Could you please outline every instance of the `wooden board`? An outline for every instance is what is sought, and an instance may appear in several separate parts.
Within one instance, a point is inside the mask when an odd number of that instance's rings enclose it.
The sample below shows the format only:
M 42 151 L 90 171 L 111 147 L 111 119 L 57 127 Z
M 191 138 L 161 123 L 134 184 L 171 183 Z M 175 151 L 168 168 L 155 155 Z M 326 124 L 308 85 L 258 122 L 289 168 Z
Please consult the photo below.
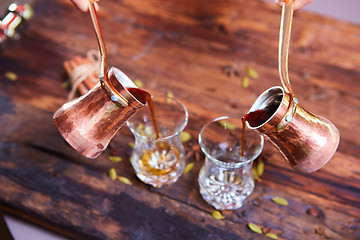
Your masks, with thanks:
M 191 132 L 192 138 L 186 145 L 187 152 L 193 151 L 186 161 L 195 163 L 194 168 L 176 183 L 159 189 L 145 185 L 137 179 L 128 160 L 131 152 L 128 143 L 134 140 L 128 128 L 122 128 L 113 140 L 108 150 L 95 160 L 86 159 L 69 147 L 58 133 L 52 121 L 52 114 L 65 102 L 69 90 L 61 86 L 67 77 L 62 63 L 97 47 L 96 41 L 88 14 L 79 12 L 66 0 L 55 1 L 35 0 L 32 5 L 36 14 L 29 24 L 26 32 L 20 40 L 11 42 L 0 54 L 0 208 L 74 239 L 269 239 L 248 229 L 247 224 L 253 222 L 285 239 L 360 239 L 360 129 L 355 127 L 360 117 L 360 54 L 360 26 L 301 12 L 295 13 L 289 63 L 291 81 L 302 106 L 314 113 L 330 119 L 340 130 L 341 138 L 339 149 L 333 158 L 324 168 L 313 174 L 307 175 L 296 172 L 288 166 L 274 147 L 267 142 L 261 157 L 265 162 L 265 171 L 252 194 L 242 208 L 234 211 L 222 211 L 225 220 L 216 220 L 210 215 L 214 209 L 202 201 L 197 184 L 197 176 L 204 158 L 197 147 L 197 136 L 202 126 L 213 118 L 224 115 L 242 116 L 250 107 L 258 95 L 267 88 L 280 84 L 277 71 L 277 51 L 280 10 L 277 6 L 257 1 L 205 1 L 173 0 L 101 1 L 99 15 L 109 54 L 109 64 L 118 67 L 131 77 L 142 81 L 147 91 L 166 94 L 169 90 L 187 106 L 190 118 L 186 131 Z M 110 179 L 106 173 L 113 167 L 132 182 L 131 186 Z M 259 79 L 251 78 L 248 87 L 243 86 L 242 79 L 247 76 L 248 66 L 259 72 Z M 290 201 L 288 206 L 280 206 L 270 200 L 278 195 Z M 116 164 L 108 160 L 109 155 L 120 155 L 124 160 Z M 5 78 L 4 72 L 15 72 L 18 77 L 15 82 Z M 308 209 L 317 209 L 319 213 L 312 217 Z

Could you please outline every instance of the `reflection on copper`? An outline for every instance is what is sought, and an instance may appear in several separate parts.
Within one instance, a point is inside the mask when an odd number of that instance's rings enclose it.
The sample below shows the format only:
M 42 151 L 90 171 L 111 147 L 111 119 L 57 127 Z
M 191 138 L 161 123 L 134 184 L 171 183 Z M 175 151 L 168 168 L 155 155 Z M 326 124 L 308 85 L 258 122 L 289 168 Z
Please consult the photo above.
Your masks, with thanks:
M 86 94 L 78 98 L 63 105 L 53 116 L 54 122 L 59 131 L 66 141 L 76 150 L 83 155 L 90 158 L 94 158 L 104 151 L 115 134 L 128 119 L 146 104 L 145 98 L 148 93 L 142 90 L 144 98 L 135 98 L 126 88 L 137 88 L 130 79 L 123 78 L 125 75 L 118 75 L 120 70 L 112 68 L 109 72 L 109 78 L 116 82 L 118 79 L 117 87 L 123 87 L 118 91 L 124 100 L 122 104 L 110 99 L 107 93 L 99 83 L 95 86 Z

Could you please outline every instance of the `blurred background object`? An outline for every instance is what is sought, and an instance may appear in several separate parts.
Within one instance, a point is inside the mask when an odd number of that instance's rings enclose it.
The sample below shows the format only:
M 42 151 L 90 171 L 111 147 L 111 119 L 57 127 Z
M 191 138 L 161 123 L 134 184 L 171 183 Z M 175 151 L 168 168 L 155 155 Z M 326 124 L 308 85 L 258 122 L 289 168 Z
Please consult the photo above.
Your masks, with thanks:
M 10 2 L 9 5 L 6 5 L 0 8 L 0 44 L 3 44 L 9 40 L 13 39 L 18 40 L 22 32 L 25 28 L 28 20 L 32 18 L 34 14 L 30 4 L 24 3 Z

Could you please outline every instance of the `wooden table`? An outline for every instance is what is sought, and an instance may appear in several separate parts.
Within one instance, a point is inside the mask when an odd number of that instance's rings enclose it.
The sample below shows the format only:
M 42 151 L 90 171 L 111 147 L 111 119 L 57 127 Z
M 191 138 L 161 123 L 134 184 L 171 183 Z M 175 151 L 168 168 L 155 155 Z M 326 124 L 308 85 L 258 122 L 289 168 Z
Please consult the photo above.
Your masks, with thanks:
M 196 165 L 176 183 L 159 189 L 152 188 L 137 179 L 128 160 L 131 152 L 128 143 L 134 139 L 127 127 L 122 128 L 113 140 L 108 150 L 95 160 L 86 159 L 69 147 L 58 133 L 52 121 L 52 114 L 65 102 L 69 90 L 61 86 L 67 78 L 62 63 L 97 47 L 89 15 L 78 11 L 66 0 L 51 1 L 34 0 L 32 4 L 36 15 L 29 23 L 27 31 L 20 40 L 14 41 L 0 53 L 0 209 L 75 239 L 270 239 L 250 230 L 247 223 L 254 223 L 284 239 L 360 239 L 360 130 L 357 126 L 360 116 L 360 26 L 355 25 L 303 12 L 296 13 L 294 17 L 289 67 L 291 81 L 302 106 L 312 112 L 330 119 L 341 131 L 341 141 L 337 152 L 329 163 L 317 172 L 307 175 L 292 170 L 273 146 L 267 142 L 261 157 L 265 162 L 265 171 L 252 194 L 242 208 L 234 211 L 221 211 L 226 219 L 216 220 L 212 216 L 213 209 L 202 200 L 197 184 L 197 176 L 204 157 L 197 151 L 186 159 Z M 280 7 L 259 1 L 231 0 L 226 1 L 158 0 L 108 0 L 100 2 L 99 17 L 109 54 L 109 64 L 120 68 L 132 78 L 142 81 L 147 91 L 166 94 L 169 90 L 185 104 L 189 111 L 189 123 L 185 130 L 192 134 L 192 139 L 186 143 L 187 151 L 197 144 L 197 136 L 202 126 L 213 118 L 224 115 L 242 116 L 250 107 L 259 94 L 269 87 L 280 84 L 277 68 L 278 34 L 280 19 Z M 133 185 L 111 180 L 107 174 L 110 168 L 115 168 L 119 174 L 130 179 Z M 257 79 L 250 77 L 248 86 L 242 82 L 250 66 L 260 75 Z M 289 206 L 281 206 L 270 200 L 274 197 L 282 197 L 288 200 Z M 111 155 L 122 156 L 123 162 L 113 163 L 107 158 Z M 18 76 L 15 82 L 5 77 L 5 72 L 14 72 Z

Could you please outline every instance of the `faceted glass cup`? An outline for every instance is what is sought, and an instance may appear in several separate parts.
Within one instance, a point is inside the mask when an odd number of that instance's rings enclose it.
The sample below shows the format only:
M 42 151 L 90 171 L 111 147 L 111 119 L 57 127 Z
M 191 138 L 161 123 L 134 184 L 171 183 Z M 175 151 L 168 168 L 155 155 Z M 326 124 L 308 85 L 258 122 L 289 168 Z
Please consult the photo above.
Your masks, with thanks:
M 159 138 L 157 138 L 152 119 L 150 109 L 146 107 L 138 111 L 132 118 L 127 121 L 128 126 L 135 137 L 135 142 L 131 157 L 131 162 L 138 178 L 145 183 L 159 188 L 165 184 L 176 182 L 183 172 L 186 163 L 185 156 L 185 151 L 180 139 L 180 134 L 187 124 L 188 118 L 188 113 L 184 105 L 178 100 L 172 97 L 162 96 L 152 96 L 152 100 L 159 133 Z
M 219 210 L 240 208 L 243 204 L 244 200 L 251 194 L 254 188 L 254 180 L 251 169 L 253 161 L 259 156 L 263 148 L 264 140 L 262 136 L 253 130 L 246 129 L 245 133 L 244 152 L 244 157 L 241 156 L 242 124 L 241 119 L 226 117 L 220 117 L 206 124 L 202 129 L 199 135 L 199 143 L 201 148 L 205 155 L 205 162 L 200 171 L 198 181 L 201 194 L 204 200 L 214 207 Z

